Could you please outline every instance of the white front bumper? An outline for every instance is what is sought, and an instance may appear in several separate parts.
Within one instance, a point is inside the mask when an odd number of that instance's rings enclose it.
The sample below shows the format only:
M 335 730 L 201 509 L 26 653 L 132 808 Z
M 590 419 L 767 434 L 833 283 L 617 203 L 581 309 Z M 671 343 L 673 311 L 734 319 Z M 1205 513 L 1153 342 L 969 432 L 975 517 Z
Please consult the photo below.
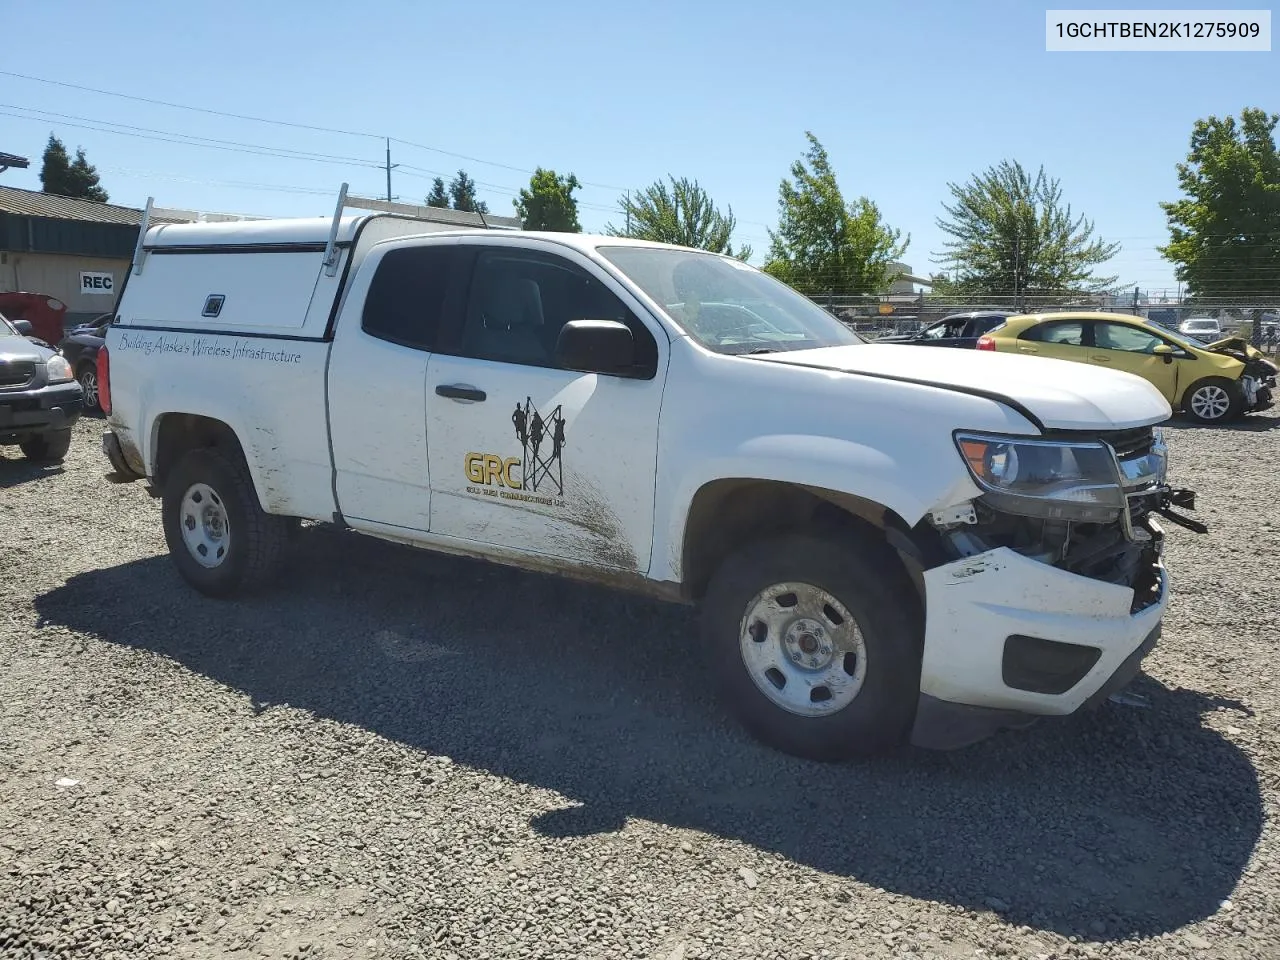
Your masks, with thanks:
M 1130 614 L 1133 590 L 1069 573 L 1002 547 L 925 571 L 926 624 L 920 693 L 948 702 L 1042 715 L 1070 715 L 1102 687 L 1161 622 L 1168 601 L 1169 585 L 1166 571 L 1160 566 L 1161 586 L 1159 600 L 1136 614 Z M 1017 634 L 1099 648 L 1100 658 L 1078 683 L 1062 694 L 1035 693 L 1005 685 L 1002 667 L 1006 637 Z

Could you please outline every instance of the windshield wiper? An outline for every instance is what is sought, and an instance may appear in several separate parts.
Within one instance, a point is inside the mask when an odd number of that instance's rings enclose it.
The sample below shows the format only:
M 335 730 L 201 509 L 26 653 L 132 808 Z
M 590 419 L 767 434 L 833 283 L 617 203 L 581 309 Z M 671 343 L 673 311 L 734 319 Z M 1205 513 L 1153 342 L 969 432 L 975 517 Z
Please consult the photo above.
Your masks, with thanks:
M 741 356 L 746 356 L 768 354 L 778 352 L 777 348 L 763 347 L 759 347 L 736 355 Z

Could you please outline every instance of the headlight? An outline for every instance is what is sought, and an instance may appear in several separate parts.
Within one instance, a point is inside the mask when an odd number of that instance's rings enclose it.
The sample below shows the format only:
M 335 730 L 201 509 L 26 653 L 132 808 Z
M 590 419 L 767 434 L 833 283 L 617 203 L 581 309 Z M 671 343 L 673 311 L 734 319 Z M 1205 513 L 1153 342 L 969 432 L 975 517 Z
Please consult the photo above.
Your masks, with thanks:
M 72 368 L 64 357 L 56 355 L 46 360 L 46 368 L 47 382 L 51 384 L 66 382 L 74 379 Z
M 1115 459 L 1109 448 L 1100 443 L 1069 443 L 962 433 L 956 435 L 957 446 L 977 484 L 984 490 L 984 498 L 993 508 L 1010 513 L 1049 519 L 1096 522 L 1106 522 L 1116 519 L 1125 506 L 1125 498 L 1118 479 Z

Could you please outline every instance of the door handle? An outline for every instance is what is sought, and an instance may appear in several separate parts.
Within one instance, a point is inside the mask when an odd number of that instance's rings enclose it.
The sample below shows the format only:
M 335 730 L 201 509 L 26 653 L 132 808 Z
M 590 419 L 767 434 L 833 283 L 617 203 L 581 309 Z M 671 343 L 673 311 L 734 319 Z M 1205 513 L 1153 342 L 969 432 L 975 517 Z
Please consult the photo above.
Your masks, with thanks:
M 435 388 L 436 395 L 460 401 L 479 402 L 486 400 L 487 394 L 483 391 L 473 387 L 465 385 L 456 384 L 454 385 L 440 385 Z
M 1090 359 L 1094 362 L 1103 363 L 1110 363 L 1111 361 L 1109 357 L 1104 355 L 1091 355 Z

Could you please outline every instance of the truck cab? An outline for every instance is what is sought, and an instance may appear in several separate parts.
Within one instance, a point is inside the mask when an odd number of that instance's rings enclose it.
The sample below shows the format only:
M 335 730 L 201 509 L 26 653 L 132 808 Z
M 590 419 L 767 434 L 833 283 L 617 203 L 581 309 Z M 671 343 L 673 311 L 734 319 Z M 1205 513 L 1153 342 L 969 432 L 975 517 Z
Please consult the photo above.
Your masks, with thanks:
M 1156 514 L 1171 513 L 1165 449 L 1156 426 L 1171 414 L 1159 392 L 1135 376 L 1016 356 L 869 344 L 812 302 L 747 264 L 716 254 L 619 238 L 487 230 L 437 230 L 397 217 L 342 214 L 334 219 L 164 226 L 147 230 L 99 358 L 102 405 L 110 412 L 104 447 L 116 480 L 143 479 L 162 500 L 165 535 L 179 572 L 199 591 L 224 598 L 265 585 L 277 574 L 292 525 L 303 519 L 438 551 L 581 578 L 701 607 L 701 635 L 690 638 L 736 714 L 764 742 L 818 760 L 867 755 L 907 742 L 953 748 L 1040 716 L 1070 714 L 1127 681 L 1155 640 L 1169 593 Z

